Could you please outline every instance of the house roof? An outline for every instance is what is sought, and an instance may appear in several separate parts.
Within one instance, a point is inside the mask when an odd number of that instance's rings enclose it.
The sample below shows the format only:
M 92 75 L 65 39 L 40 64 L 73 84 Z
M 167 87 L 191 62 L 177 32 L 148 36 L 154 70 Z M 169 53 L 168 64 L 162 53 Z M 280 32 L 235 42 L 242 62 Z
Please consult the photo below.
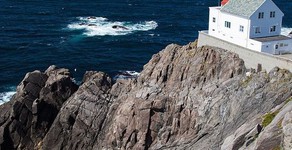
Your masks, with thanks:
M 229 2 L 222 7 L 221 10 L 226 12 L 240 16 L 249 18 L 266 0 L 229 0 Z
M 282 35 L 278 35 L 278 36 L 262 37 L 258 38 L 254 38 L 252 39 L 260 42 L 264 42 L 277 41 L 288 40 L 292 40 L 292 38 Z

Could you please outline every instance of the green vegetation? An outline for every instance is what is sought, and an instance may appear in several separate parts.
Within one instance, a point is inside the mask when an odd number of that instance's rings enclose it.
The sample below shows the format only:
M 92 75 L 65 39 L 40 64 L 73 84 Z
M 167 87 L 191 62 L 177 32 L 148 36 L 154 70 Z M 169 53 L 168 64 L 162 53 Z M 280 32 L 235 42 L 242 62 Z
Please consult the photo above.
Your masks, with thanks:
M 281 150 L 281 146 L 279 145 L 275 147 L 271 150 Z
M 265 127 L 269 125 L 277 114 L 278 114 L 279 111 L 277 109 L 277 111 L 270 113 L 265 114 L 263 117 L 262 126 Z

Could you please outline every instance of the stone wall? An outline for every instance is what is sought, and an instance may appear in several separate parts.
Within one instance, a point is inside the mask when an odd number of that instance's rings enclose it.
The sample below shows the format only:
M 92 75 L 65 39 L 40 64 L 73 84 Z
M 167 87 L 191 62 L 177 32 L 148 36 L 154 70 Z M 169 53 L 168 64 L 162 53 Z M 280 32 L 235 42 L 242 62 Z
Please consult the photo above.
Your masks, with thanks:
M 269 71 L 275 67 L 278 66 L 279 68 L 283 68 L 292 71 L 292 57 L 291 59 L 283 57 L 280 55 L 273 55 L 265 53 L 263 53 L 251 50 L 225 41 L 208 35 L 207 31 L 200 31 L 199 34 L 198 43 L 198 47 L 206 45 L 222 48 L 237 53 L 241 59 L 243 59 L 247 68 L 257 68 L 258 64 L 261 64 L 263 69 Z

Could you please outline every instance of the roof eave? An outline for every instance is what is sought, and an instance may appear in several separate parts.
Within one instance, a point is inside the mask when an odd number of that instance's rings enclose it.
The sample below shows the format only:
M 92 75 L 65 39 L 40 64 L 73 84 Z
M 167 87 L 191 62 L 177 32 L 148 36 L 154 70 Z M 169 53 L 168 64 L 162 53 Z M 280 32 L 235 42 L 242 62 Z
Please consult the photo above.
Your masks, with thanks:
M 281 9 L 271 0 L 270 1 L 276 6 L 277 6 L 277 7 L 280 11 L 281 15 L 284 16 L 284 14 Z
M 250 18 L 261 6 L 268 0 L 264 0 L 261 4 L 261 5 L 258 5 L 260 6 L 256 9 L 255 10 L 255 11 L 250 14 L 251 15 L 247 17 Z

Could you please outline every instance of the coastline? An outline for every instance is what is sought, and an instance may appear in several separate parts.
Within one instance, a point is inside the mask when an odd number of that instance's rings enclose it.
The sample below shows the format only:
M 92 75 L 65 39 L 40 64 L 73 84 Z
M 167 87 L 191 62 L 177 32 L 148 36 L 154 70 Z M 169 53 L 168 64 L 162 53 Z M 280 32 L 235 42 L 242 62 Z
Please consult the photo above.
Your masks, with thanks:
M 197 48 L 196 41 L 187 45 L 181 46 L 174 44 L 169 45 L 163 50 L 152 56 L 137 79 L 119 79 L 114 83 L 108 75 L 102 72 L 94 71 L 87 71 L 84 76 L 81 85 L 77 86 L 73 81 L 69 70 L 51 65 L 45 72 L 37 71 L 28 73 L 18 87 L 16 94 L 10 102 L 0 105 L 1 129 L 15 128 L 17 130 L 8 130 L 0 138 L 2 148 L 78 149 L 82 147 L 88 149 L 113 149 L 117 148 L 140 149 L 169 149 L 173 148 L 180 149 L 232 149 L 232 147 L 253 148 L 265 146 L 272 148 L 282 144 L 288 144 L 280 137 L 284 136 L 284 139 L 290 138 L 283 129 L 291 125 L 286 122 L 287 116 L 292 109 L 290 101 L 292 94 L 287 88 L 292 88 L 292 73 L 283 69 L 275 68 L 270 72 L 254 72 L 247 75 L 243 60 L 233 53 L 226 50 L 206 46 L 202 48 Z M 276 112 L 274 121 L 267 123 L 263 123 L 262 119 L 266 114 L 270 114 Z M 278 127 L 278 120 L 283 120 L 282 129 L 272 130 Z M 21 128 L 26 134 L 20 135 L 16 131 Z M 249 144 L 238 145 L 238 139 Z M 245 135 L 252 135 L 252 141 L 248 138 L 242 138 Z M 26 142 L 29 137 L 30 142 Z

